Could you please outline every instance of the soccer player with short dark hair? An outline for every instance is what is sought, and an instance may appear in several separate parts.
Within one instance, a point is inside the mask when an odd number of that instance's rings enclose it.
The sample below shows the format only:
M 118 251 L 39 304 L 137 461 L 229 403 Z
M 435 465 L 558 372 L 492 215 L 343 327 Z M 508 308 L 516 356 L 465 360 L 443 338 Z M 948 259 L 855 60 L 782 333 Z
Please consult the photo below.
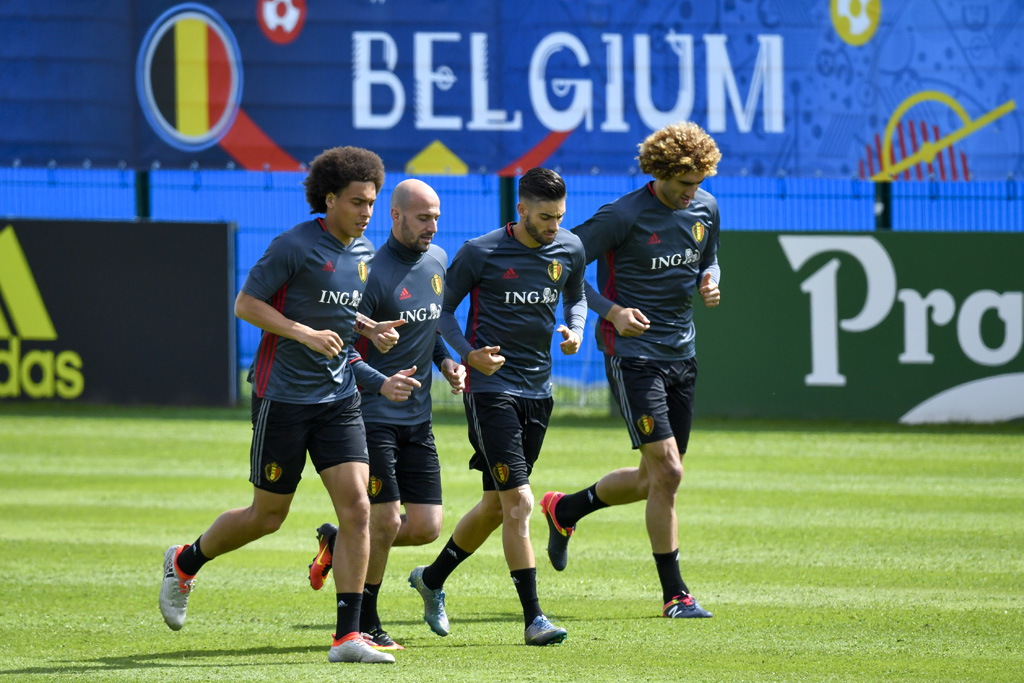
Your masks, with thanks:
M 581 518 L 601 508 L 646 500 L 646 525 L 663 593 L 663 615 L 670 618 L 711 617 L 692 597 L 680 574 L 675 503 L 683 472 L 682 461 L 690 435 L 697 368 L 691 301 L 696 290 L 708 308 L 719 305 L 719 213 L 716 198 L 699 186 L 706 177 L 715 175 L 721 154 L 714 140 L 695 123 L 681 122 L 657 130 L 639 145 L 640 169 L 654 180 L 601 208 L 591 219 L 572 230 L 585 244 L 588 261 L 598 260 L 598 291 L 587 285 L 588 306 L 604 318 L 596 328 L 598 348 L 604 352 L 609 385 L 627 425 L 633 448 L 640 450 L 640 466 L 614 470 L 590 487 L 570 495 L 547 491 L 540 506 L 549 526 L 548 555 L 556 571 L 567 567 L 567 544 Z
M 328 657 L 330 662 L 395 662 L 391 654 L 374 649 L 361 635 L 358 624 L 368 552 L 368 458 L 359 397 L 349 363 L 357 358 L 351 342 L 354 326 L 387 349 L 397 340 L 396 321 L 378 324 L 357 315 L 374 249 L 363 235 L 385 176 L 383 164 L 375 153 L 354 146 L 329 149 L 313 160 L 304 186 L 311 212 L 325 215 L 302 223 L 278 235 L 249 273 L 235 302 L 236 316 L 264 330 L 251 370 L 253 435 L 250 456 L 250 478 L 255 491 L 251 506 L 223 512 L 192 545 L 173 545 L 166 551 L 159 607 L 171 630 L 182 628 L 195 575 L 206 562 L 278 530 L 288 514 L 308 453 L 330 496 L 339 520 L 338 546 L 343 547 L 335 577 L 337 596 L 337 629 Z M 406 384 L 411 378 L 397 377 L 393 383 Z
M 403 320 L 401 342 L 383 354 L 364 338 L 356 341 L 356 349 L 365 361 L 353 364 L 357 383 L 362 389 L 362 413 L 369 453 L 370 551 L 362 602 L 359 628 L 378 649 L 403 649 L 383 628 L 376 608 L 390 549 L 394 546 L 424 545 L 437 539 L 442 525 L 441 469 L 433 437 L 431 418 L 431 361 L 438 367 L 456 395 L 464 389 L 465 368 L 451 358 L 436 326 L 441 312 L 447 257 L 443 249 L 432 243 L 440 215 L 440 201 L 434 189 L 418 179 L 407 179 L 396 185 L 391 198 L 392 231 L 386 243 L 377 251 L 358 311 L 371 318 Z M 326 522 L 317 530 L 318 552 L 309 568 L 311 586 L 318 591 L 331 570 L 336 527 Z M 413 383 L 394 383 L 396 377 L 408 377 Z
M 469 440 L 475 451 L 469 466 L 482 472 L 483 493 L 480 502 L 459 521 L 451 538 L 432 564 L 415 568 L 408 579 L 424 600 L 424 619 L 435 633 L 442 636 L 449 634 L 443 586 L 448 576 L 500 526 L 505 558 L 523 608 L 526 644 L 545 645 L 564 641 L 567 631 L 552 624 L 542 611 L 537 594 L 535 561 L 529 537 L 529 519 L 534 503 L 529 477 L 541 449 L 552 407 L 550 372 L 556 305 L 561 294 L 565 324 L 557 328 L 563 339 L 559 346 L 564 354 L 577 353 L 586 315 L 583 281 L 585 261 L 581 240 L 558 227 L 565 213 L 565 185 L 558 173 L 537 167 L 526 172 L 519 182 L 518 222 L 465 242 L 449 266 L 440 325 L 441 334 L 470 368 L 464 399 L 469 428 Z M 453 312 L 467 295 L 472 299 L 465 332 L 461 332 Z

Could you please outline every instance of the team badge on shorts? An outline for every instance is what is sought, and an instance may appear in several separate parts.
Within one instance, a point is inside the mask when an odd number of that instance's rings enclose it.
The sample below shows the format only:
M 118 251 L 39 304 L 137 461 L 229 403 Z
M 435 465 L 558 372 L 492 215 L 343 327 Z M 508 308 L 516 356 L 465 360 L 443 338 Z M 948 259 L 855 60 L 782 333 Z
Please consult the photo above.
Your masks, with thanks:
M 266 479 L 272 483 L 276 483 L 281 477 L 283 473 L 283 469 L 275 462 L 266 465 L 264 471 Z
M 381 490 L 383 485 L 381 480 L 375 476 L 371 476 L 369 479 L 367 489 L 368 495 L 371 497 L 375 497 L 379 494 Z
M 492 472 L 495 479 L 499 484 L 503 484 L 508 481 L 509 473 L 509 469 L 507 465 L 503 463 L 498 463 L 492 468 Z
M 563 271 L 563 266 L 557 259 L 553 259 L 547 268 L 547 272 L 551 280 L 557 282 L 559 279 Z
M 365 261 L 360 261 L 357 266 L 357 271 L 359 278 L 361 282 L 365 282 L 367 278 L 368 270 L 367 265 Z
M 443 281 L 439 274 L 435 273 L 431 279 L 431 285 L 436 294 L 440 295 L 442 292 Z
M 637 424 L 641 432 L 645 435 L 649 435 L 652 433 L 654 425 L 654 418 L 649 415 L 643 415 L 637 420 Z
M 695 240 L 698 244 L 702 241 L 706 232 L 706 227 L 698 220 L 692 227 L 691 231 L 693 236 Z

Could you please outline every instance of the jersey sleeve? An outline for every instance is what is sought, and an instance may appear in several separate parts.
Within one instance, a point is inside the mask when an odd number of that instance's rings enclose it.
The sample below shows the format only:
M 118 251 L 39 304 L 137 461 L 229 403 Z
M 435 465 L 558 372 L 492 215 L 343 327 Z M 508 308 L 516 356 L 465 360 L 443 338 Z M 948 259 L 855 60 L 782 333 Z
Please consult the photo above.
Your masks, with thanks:
M 451 356 L 439 330 L 436 335 L 433 353 L 433 361 L 436 367 L 440 370 L 445 360 L 451 359 Z
M 567 326 L 572 331 L 582 338 L 586 320 L 587 301 L 584 288 L 586 261 L 585 253 L 581 243 L 579 249 L 573 250 L 572 257 L 572 268 L 562 293 L 563 301 L 563 316 Z
M 484 254 L 470 241 L 461 247 L 452 261 L 446 273 L 444 299 L 438 329 L 446 342 L 465 360 L 473 347 L 463 333 L 455 316 L 455 310 L 478 282 L 485 258 Z
M 241 291 L 262 301 L 268 301 L 285 285 L 290 281 L 298 271 L 307 252 L 290 231 L 282 233 L 274 238 L 263 255 L 251 268 L 242 287 Z
M 613 203 L 604 205 L 589 219 L 571 230 L 580 239 L 585 249 L 585 263 L 589 264 L 605 253 L 621 245 L 627 238 L 632 226 L 631 223 L 622 218 Z
M 352 343 L 347 346 L 347 358 L 357 385 L 361 387 L 364 391 L 368 391 L 375 394 L 379 393 L 382 386 L 387 377 L 366 363 L 356 348 L 356 344 Z
M 717 252 L 719 247 L 720 233 L 720 222 L 717 201 L 710 206 L 712 217 L 711 224 L 709 228 L 708 243 L 701 260 L 700 272 L 698 276 L 698 285 L 703 280 L 705 273 L 711 273 L 712 280 L 717 283 L 721 282 L 721 273 L 717 257 Z

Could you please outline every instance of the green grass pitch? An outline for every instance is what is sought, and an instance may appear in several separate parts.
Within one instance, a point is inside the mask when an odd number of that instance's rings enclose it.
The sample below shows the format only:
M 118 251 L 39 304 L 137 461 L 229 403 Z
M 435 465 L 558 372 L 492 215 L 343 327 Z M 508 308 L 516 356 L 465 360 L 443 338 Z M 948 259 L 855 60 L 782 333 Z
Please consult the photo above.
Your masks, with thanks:
M 249 504 L 248 459 L 250 428 L 245 411 L 0 406 L 0 680 L 175 681 L 887 681 L 1021 681 L 1024 671 L 1024 426 L 914 429 L 872 425 L 697 420 L 678 506 L 683 576 L 713 619 L 672 621 L 660 618 L 660 592 L 643 524 L 643 504 L 603 510 L 582 521 L 570 547 L 569 568 L 557 574 L 545 558 L 546 528 L 538 507 L 531 524 L 542 607 L 570 632 L 563 645 L 535 649 L 524 645 L 521 613 L 496 534 L 446 584 L 452 634 L 438 639 L 422 622 L 422 603 L 404 581 L 410 569 L 433 559 L 459 518 L 479 497 L 479 474 L 468 471 L 464 418 L 451 412 L 436 417 L 435 429 L 443 466 L 445 494 L 443 537 L 428 547 L 394 549 L 379 602 L 386 629 L 407 648 L 392 666 L 330 665 L 326 656 L 334 624 L 333 585 L 318 594 L 309 588 L 305 569 L 315 552 L 314 527 L 330 519 L 328 498 L 309 465 L 283 530 L 208 564 L 199 576 L 184 630 L 172 633 L 162 622 L 157 605 L 163 552 L 169 544 L 191 542 L 223 510 Z M 555 416 L 532 481 L 537 501 L 546 489 L 577 490 L 613 468 L 636 464 L 619 420 L 560 415 Z

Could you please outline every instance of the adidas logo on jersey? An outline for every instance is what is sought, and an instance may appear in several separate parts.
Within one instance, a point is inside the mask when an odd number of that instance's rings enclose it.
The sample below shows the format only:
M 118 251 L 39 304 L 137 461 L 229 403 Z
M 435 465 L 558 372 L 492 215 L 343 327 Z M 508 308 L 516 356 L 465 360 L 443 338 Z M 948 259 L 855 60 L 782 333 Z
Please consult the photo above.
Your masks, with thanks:
M 518 279 L 518 275 L 517 275 L 511 266 L 502 276 L 503 279 Z
M 411 298 L 412 296 L 409 292 L 407 288 L 403 287 L 399 299 L 402 300 Z
M 659 244 L 662 242 L 659 238 L 656 233 L 653 233 L 649 239 L 648 238 L 647 244 Z
M 335 272 L 335 268 L 332 263 L 328 260 L 322 269 L 322 271 L 329 272 Z

